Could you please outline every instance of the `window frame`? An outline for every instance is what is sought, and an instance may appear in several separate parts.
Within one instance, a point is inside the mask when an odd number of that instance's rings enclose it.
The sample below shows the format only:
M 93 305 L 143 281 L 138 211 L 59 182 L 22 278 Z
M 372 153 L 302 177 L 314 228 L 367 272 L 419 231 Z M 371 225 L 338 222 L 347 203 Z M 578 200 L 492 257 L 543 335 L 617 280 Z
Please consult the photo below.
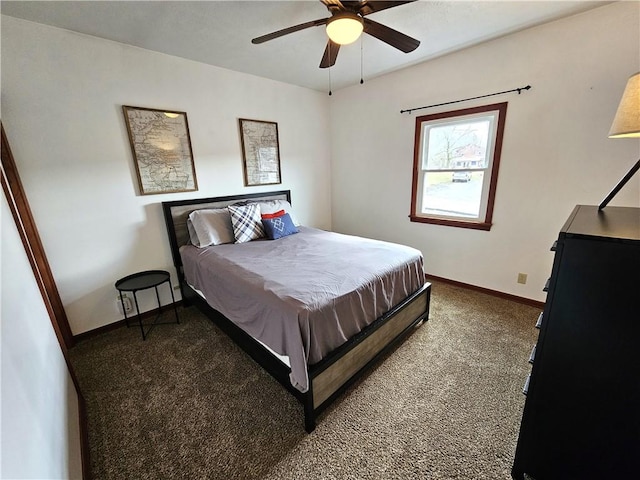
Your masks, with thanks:
M 414 155 L 410 222 L 433 224 L 490 231 L 492 224 L 492 219 L 502 147 L 507 106 L 507 102 L 499 103 L 421 116 L 416 118 L 414 144 Z M 487 186 L 483 185 L 481 195 L 481 208 L 485 197 L 487 203 L 479 213 L 478 218 L 468 219 L 461 217 L 452 217 L 421 213 L 422 206 L 423 180 L 428 170 L 422 168 L 424 151 L 423 140 L 423 125 L 427 124 L 429 129 L 438 125 L 438 120 L 442 120 L 442 125 L 455 123 L 457 118 L 463 124 L 465 117 L 477 116 L 483 114 L 496 114 L 496 120 L 489 133 L 489 139 L 491 146 L 487 153 L 488 167 L 480 168 L 466 168 L 462 171 L 483 171 L 490 174 Z M 452 171 L 458 169 L 441 169 L 441 171 Z M 487 183 L 486 177 L 483 182 Z

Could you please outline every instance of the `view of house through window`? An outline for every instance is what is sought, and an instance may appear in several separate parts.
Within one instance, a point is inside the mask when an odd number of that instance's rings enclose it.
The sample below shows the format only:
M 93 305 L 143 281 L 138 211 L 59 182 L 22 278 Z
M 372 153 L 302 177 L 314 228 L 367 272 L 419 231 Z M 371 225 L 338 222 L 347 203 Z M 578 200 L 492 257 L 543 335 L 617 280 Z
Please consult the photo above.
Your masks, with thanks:
M 498 104 L 417 117 L 416 126 L 411 221 L 434 223 L 481 229 L 490 229 L 504 123 L 507 103 Z

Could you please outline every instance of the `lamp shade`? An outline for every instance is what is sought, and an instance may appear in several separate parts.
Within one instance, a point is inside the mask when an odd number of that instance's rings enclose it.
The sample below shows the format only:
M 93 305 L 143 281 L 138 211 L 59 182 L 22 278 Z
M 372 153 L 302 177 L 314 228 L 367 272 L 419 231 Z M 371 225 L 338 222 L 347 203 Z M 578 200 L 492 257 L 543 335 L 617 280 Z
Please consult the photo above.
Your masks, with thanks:
M 640 137 L 640 71 L 630 77 L 628 81 L 620 102 L 612 125 L 609 134 L 609 138 Z
M 326 28 L 327 34 L 332 41 L 340 45 L 346 45 L 352 43 L 359 38 L 363 30 L 363 21 L 361 17 L 354 13 L 348 12 L 343 12 L 333 16 L 328 22 Z

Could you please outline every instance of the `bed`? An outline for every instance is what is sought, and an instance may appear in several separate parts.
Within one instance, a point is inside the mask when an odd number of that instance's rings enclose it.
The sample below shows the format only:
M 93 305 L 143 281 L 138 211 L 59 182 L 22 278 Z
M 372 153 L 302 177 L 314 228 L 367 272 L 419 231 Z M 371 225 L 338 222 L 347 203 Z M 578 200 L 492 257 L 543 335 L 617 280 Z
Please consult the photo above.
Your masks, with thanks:
M 420 252 L 409 247 L 323 231 L 298 224 L 291 206 L 290 190 L 273 192 L 162 202 L 173 261 L 178 275 L 183 302 L 197 307 L 303 404 L 305 430 L 313 431 L 319 414 L 377 360 L 428 318 L 431 287 L 425 280 Z M 263 215 L 272 206 L 279 208 L 284 205 L 292 233 L 276 240 L 256 239 L 238 244 L 221 239 L 214 245 L 193 245 L 202 234 L 197 219 L 206 213 L 219 212 L 231 205 L 231 210 L 252 208 L 261 204 Z

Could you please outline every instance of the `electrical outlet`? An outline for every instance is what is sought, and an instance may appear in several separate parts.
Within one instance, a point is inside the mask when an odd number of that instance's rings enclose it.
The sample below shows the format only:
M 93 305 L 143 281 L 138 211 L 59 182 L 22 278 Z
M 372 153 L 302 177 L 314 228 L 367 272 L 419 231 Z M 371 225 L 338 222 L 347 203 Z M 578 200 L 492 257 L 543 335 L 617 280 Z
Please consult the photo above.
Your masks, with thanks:
M 133 305 L 132 300 L 128 293 L 121 293 L 122 299 L 119 294 L 116 298 L 116 305 L 119 313 L 122 314 L 127 313 L 131 313 L 133 309 Z M 124 313 L 122 310 L 124 304 Z
M 518 273 L 517 282 L 517 283 L 522 284 L 526 284 L 527 280 L 527 274 L 525 273 Z

